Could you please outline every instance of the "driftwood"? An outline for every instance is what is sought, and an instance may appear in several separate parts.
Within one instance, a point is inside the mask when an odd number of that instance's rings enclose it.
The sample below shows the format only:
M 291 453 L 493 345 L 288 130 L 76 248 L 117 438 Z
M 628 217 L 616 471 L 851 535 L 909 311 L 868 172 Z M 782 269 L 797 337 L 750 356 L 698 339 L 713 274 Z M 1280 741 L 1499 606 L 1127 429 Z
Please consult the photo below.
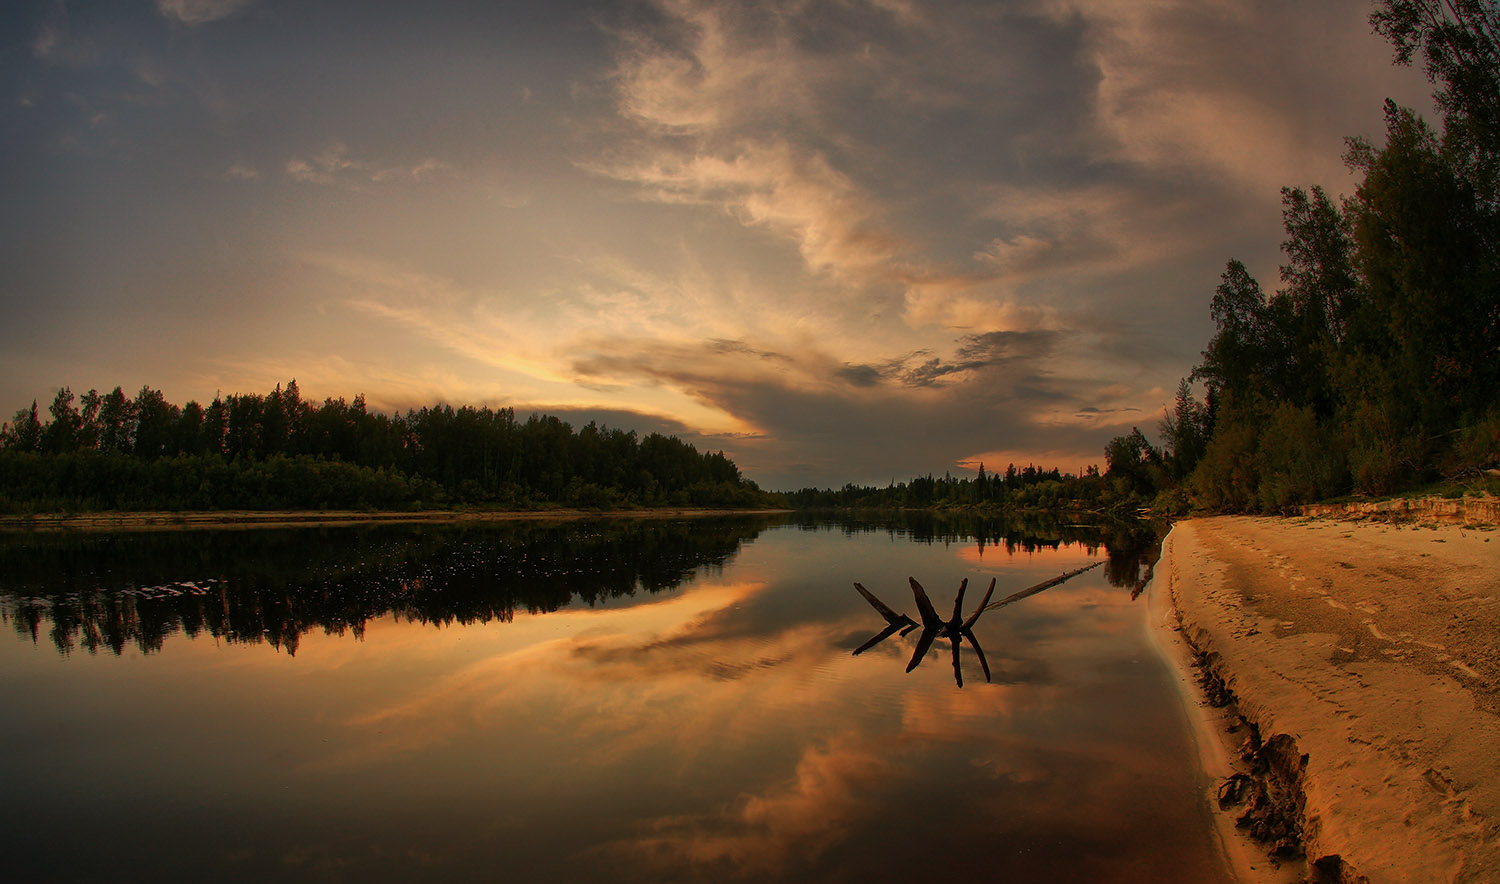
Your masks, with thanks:
M 883 603 L 859 583 L 854 582 L 855 589 L 886 619 L 888 625 L 885 629 L 856 649 L 853 653 L 857 655 L 878 644 L 898 631 L 905 634 L 918 626 L 906 614 L 899 614 Z
M 938 638 L 950 638 L 955 679 L 959 687 L 964 686 L 959 655 L 962 641 L 967 640 L 979 659 L 987 682 L 991 681 L 991 673 L 985 655 L 971 629 L 986 610 L 1003 607 L 1058 585 L 1104 563 L 1100 561 L 1060 575 L 1012 594 L 997 602 L 989 603 L 997 582 L 993 578 L 980 604 L 967 619 L 963 619 L 962 608 L 968 580 L 964 578 L 959 587 L 951 617 L 946 621 L 941 618 L 922 585 L 913 578 L 908 577 L 921 620 L 920 624 L 905 614 L 896 612 L 858 582 L 853 585 L 860 594 L 887 622 L 887 627 L 852 652 L 859 655 L 898 632 L 904 635 L 920 626 L 922 631 L 906 671 L 910 672 L 915 669 Z
M 1056 577 L 1015 593 L 982 609 L 999 608 L 1036 594 L 1060 584 L 1071 578 L 1105 563 L 1101 561 L 1062 574 Z

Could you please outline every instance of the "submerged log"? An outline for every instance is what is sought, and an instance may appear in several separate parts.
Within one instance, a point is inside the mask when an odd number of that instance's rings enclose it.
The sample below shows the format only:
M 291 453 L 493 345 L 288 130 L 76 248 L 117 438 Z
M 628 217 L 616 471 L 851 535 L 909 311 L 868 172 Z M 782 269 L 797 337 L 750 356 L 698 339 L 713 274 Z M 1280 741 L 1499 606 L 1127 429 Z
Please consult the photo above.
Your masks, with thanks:
M 854 582 L 854 587 L 865 599 L 889 624 L 901 626 L 908 625 L 915 626 L 916 624 L 907 615 L 898 613 L 885 604 L 858 582 Z
M 909 582 L 914 594 L 915 600 L 918 607 L 923 628 L 938 629 L 943 626 L 943 622 L 939 616 L 921 584 L 909 576 Z
M 909 673 L 917 667 L 933 643 L 938 633 L 937 629 L 924 628 L 919 636 L 916 649 L 905 671 Z
M 986 608 L 993 593 L 997 582 L 996 578 L 992 578 L 988 588 L 978 607 L 972 615 L 962 624 L 961 628 L 964 632 L 970 630 L 980 617 Z
M 1104 564 L 1102 560 L 1063 574 L 1012 594 L 997 602 L 981 607 L 980 611 L 1003 607 L 1060 584 L 1071 578 Z
M 880 643 L 893 634 L 905 628 L 908 629 L 915 628 L 915 624 L 907 626 L 899 622 L 895 622 L 890 624 L 883 630 L 864 643 L 852 652 L 856 656 Z
M 962 624 L 962 606 L 963 600 L 969 579 L 964 578 L 961 582 L 956 596 L 952 618 L 945 625 L 946 630 L 952 634 L 957 634 Z
M 962 619 L 962 606 L 969 579 L 963 579 L 958 590 L 952 617 L 946 622 L 940 617 L 922 585 L 912 577 L 908 578 L 921 618 L 921 633 L 905 671 L 910 672 L 916 669 L 937 638 L 949 638 L 952 643 L 952 655 L 955 680 L 960 689 L 963 685 L 960 654 L 962 642 L 968 640 L 978 657 L 987 682 L 991 680 L 991 672 L 985 655 L 973 631 L 973 627 L 984 611 L 1005 606 L 1041 592 L 1103 564 L 1099 561 L 1065 573 L 1014 593 L 997 602 L 990 603 L 998 580 L 992 579 L 978 607 L 967 619 Z M 861 584 L 855 581 L 854 586 L 861 595 L 887 622 L 886 628 L 853 651 L 854 656 L 870 649 L 899 631 L 903 635 L 917 628 L 919 624 L 908 616 L 897 612 L 882 602 Z

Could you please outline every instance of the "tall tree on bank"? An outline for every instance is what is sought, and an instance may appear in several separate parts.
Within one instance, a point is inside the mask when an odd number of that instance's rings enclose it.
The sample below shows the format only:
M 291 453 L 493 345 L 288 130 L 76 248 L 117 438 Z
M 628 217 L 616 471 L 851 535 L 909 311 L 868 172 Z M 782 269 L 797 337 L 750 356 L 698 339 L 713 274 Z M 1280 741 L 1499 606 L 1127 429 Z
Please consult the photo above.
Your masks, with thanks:
M 49 408 L 51 419 L 42 435 L 41 442 L 42 450 L 51 453 L 60 453 L 74 450 L 77 447 L 82 426 L 82 416 L 73 404 L 75 399 L 74 395 L 68 387 L 62 387 L 57 393 L 52 404 Z
M 1314 186 L 1310 193 L 1299 188 L 1283 188 L 1283 222 L 1287 237 L 1281 245 L 1288 262 L 1280 268 L 1291 325 L 1285 332 L 1290 374 L 1288 392 L 1299 406 L 1311 407 L 1324 418 L 1334 409 L 1334 394 L 1329 377 L 1330 365 L 1346 335 L 1350 315 L 1357 307 L 1359 285 L 1352 257 L 1352 243 L 1349 220 L 1319 187 Z
M 1351 139 L 1347 160 L 1365 176 L 1347 207 L 1353 219 L 1355 260 L 1364 288 L 1352 331 L 1353 368 L 1348 382 L 1362 385 L 1364 398 L 1390 402 L 1402 408 L 1393 418 L 1433 432 L 1442 432 L 1493 403 L 1500 378 L 1500 264 L 1494 228 L 1500 217 L 1485 208 L 1474 187 L 1449 160 L 1435 133 L 1411 111 L 1387 102 L 1387 143 L 1378 149 L 1362 139 Z
M 1394 45 L 1396 64 L 1410 66 L 1420 51 L 1428 78 L 1438 89 L 1433 96 L 1443 115 L 1445 146 L 1462 177 L 1469 181 L 1492 210 L 1500 203 L 1500 11 L 1493 0 L 1377 0 L 1377 10 L 1369 16 L 1372 27 Z
M 1411 111 L 1387 102 L 1384 144 L 1351 138 L 1345 160 L 1363 179 L 1340 207 L 1319 188 L 1283 190 L 1283 289 L 1267 297 L 1239 261 L 1230 261 L 1210 306 L 1217 329 L 1193 375 L 1208 386 L 1207 424 L 1212 434 L 1190 482 L 1197 502 L 1214 509 L 1272 509 L 1348 491 L 1388 492 L 1442 475 L 1472 474 L 1500 463 L 1500 52 L 1500 14 L 1493 0 L 1378 0 L 1371 24 L 1396 47 L 1398 64 L 1423 56 L 1444 121 L 1438 133 Z M 1163 421 L 1163 437 L 1171 450 L 1178 429 L 1174 414 Z
M 1271 348 L 1274 327 L 1266 297 L 1261 287 L 1241 261 L 1230 259 L 1210 304 L 1210 312 L 1218 330 L 1202 354 L 1202 362 L 1193 370 L 1192 379 L 1206 381 L 1210 402 L 1221 408 L 1226 399 L 1245 403 L 1253 398 L 1255 391 L 1269 381 L 1275 370 L 1277 359 Z
M 43 431 L 43 426 L 39 418 L 37 401 L 34 399 L 29 409 L 25 408 L 19 409 L 12 418 L 12 422 L 6 427 L 0 437 L 5 447 L 23 452 L 34 452 L 40 449 Z
M 1207 408 L 1193 397 L 1189 379 L 1180 380 L 1172 410 L 1164 415 L 1160 427 L 1160 434 L 1165 446 L 1164 456 L 1171 478 L 1177 481 L 1185 479 L 1201 460 L 1206 450 L 1211 427 Z

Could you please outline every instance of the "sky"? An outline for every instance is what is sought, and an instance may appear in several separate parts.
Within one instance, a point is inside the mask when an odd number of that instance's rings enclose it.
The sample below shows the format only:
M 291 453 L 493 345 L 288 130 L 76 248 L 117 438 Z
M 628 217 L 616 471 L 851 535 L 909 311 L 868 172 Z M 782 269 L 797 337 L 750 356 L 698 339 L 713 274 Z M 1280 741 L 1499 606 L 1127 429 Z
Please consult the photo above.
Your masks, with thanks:
M 1242 259 L 1269 292 L 1277 287 L 1283 185 L 1350 194 L 1357 183 L 1341 162 L 1345 136 L 1380 137 L 1386 97 L 1430 114 L 1430 85 L 1369 29 L 1362 0 L 834 0 L 563 2 L 496 0 L 8 0 L 0 15 L 0 412 L 50 402 L 57 389 L 161 389 L 172 402 L 269 390 L 294 378 L 305 399 L 364 396 L 375 410 L 469 403 L 678 436 L 704 450 L 724 450 L 750 478 L 771 489 L 868 484 L 1032 463 L 1071 472 L 1102 462 L 1105 442 L 1138 426 L 1151 437 L 1213 331 L 1208 305 L 1228 258 Z

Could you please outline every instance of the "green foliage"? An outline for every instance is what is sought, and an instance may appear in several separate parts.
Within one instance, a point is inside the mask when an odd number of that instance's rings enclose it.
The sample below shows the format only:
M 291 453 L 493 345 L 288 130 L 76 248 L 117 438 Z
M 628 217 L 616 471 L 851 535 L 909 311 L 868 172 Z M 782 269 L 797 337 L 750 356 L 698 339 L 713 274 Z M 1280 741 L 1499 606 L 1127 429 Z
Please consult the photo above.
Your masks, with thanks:
M 1500 271 L 1497 215 L 1478 201 L 1472 185 L 1461 177 L 1440 146 L 1436 135 L 1410 111 L 1387 105 L 1387 145 L 1380 151 L 1357 141 L 1350 149 L 1350 162 L 1366 174 L 1349 206 L 1354 226 L 1355 260 L 1365 284 L 1351 346 L 1384 362 L 1389 389 L 1370 392 L 1409 405 L 1400 419 L 1438 433 L 1452 427 L 1464 414 L 1482 410 L 1493 399 L 1500 380 Z
M 51 419 L 41 434 L 41 449 L 48 452 L 62 452 L 74 450 L 78 446 L 83 422 L 80 414 L 73 404 L 75 395 L 65 386 L 59 390 L 49 410 Z
M 1259 284 L 1239 260 L 1229 260 L 1210 305 L 1210 311 L 1218 331 L 1202 354 L 1202 362 L 1193 370 L 1192 379 L 1205 381 L 1212 391 L 1245 399 L 1274 372 L 1277 356 L 1273 338 L 1274 325 L 1267 300 Z
M 1212 428 L 1208 408 L 1193 397 L 1189 380 L 1181 379 L 1172 411 L 1165 415 L 1160 425 L 1160 434 L 1165 447 L 1163 456 L 1169 477 L 1174 483 L 1179 482 L 1192 472 L 1204 454 Z
M 1378 0 L 1379 9 L 1369 17 L 1375 30 L 1394 44 L 1397 64 L 1410 65 L 1419 52 L 1423 55 L 1428 79 L 1439 87 L 1434 97 L 1443 115 L 1448 151 L 1461 175 L 1475 184 L 1485 201 L 1494 206 L 1500 196 L 1500 12 L 1492 0 Z
M 1500 405 L 1491 408 L 1485 415 L 1462 427 L 1456 432 L 1449 458 L 1444 465 L 1444 471 L 1447 475 L 1456 476 L 1470 475 L 1484 471 L 1500 469 Z
M 24 452 L 34 452 L 40 448 L 43 432 L 43 427 L 38 417 L 37 402 L 34 400 L 29 409 L 23 408 L 16 412 L 11 422 L 0 429 L 0 441 L 6 449 Z
M 1395 415 L 1397 409 L 1383 406 L 1380 402 L 1366 400 L 1357 403 L 1349 417 L 1350 444 L 1347 455 L 1349 468 L 1353 477 L 1353 490 L 1360 493 L 1386 495 L 1416 483 L 1413 477 L 1418 475 L 1422 458 L 1423 440 L 1414 430 Z
M 1243 512 L 1253 510 L 1258 502 L 1256 465 L 1257 429 L 1251 422 L 1238 420 L 1223 420 L 1216 424 L 1214 433 L 1207 446 L 1204 456 L 1190 477 L 1191 497 L 1196 506 L 1212 511 L 1227 512 Z
M 1256 443 L 1255 471 L 1257 476 L 1256 503 L 1259 511 L 1278 512 L 1296 504 L 1325 498 L 1340 492 L 1347 483 L 1347 468 L 1338 446 L 1333 444 L 1332 430 L 1320 424 L 1314 410 L 1307 406 L 1299 407 L 1289 402 L 1280 402 L 1273 408 Z
M 1240 262 L 1230 261 L 1209 307 L 1217 329 L 1192 376 L 1208 386 L 1207 445 L 1185 482 L 1195 506 L 1222 511 L 1278 511 L 1309 501 L 1347 494 L 1390 494 L 1425 485 L 1441 476 L 1477 476 L 1500 460 L 1500 226 L 1500 136 L 1500 18 L 1493 3 L 1477 0 L 1383 0 L 1371 23 L 1395 45 L 1400 64 L 1423 53 L 1445 118 L 1439 134 L 1411 111 L 1387 102 L 1385 144 L 1351 139 L 1345 160 L 1362 178 L 1353 195 L 1338 207 L 1320 190 L 1283 189 L 1283 289 L 1267 298 Z M 1161 429 L 1170 454 L 1182 449 L 1182 395 Z
M 1132 433 L 1110 440 L 1105 450 L 1107 467 L 1105 477 L 1111 484 L 1117 496 L 1123 498 L 1138 496 L 1150 498 L 1164 484 L 1162 452 L 1148 441 L 1139 428 L 1133 428 Z

